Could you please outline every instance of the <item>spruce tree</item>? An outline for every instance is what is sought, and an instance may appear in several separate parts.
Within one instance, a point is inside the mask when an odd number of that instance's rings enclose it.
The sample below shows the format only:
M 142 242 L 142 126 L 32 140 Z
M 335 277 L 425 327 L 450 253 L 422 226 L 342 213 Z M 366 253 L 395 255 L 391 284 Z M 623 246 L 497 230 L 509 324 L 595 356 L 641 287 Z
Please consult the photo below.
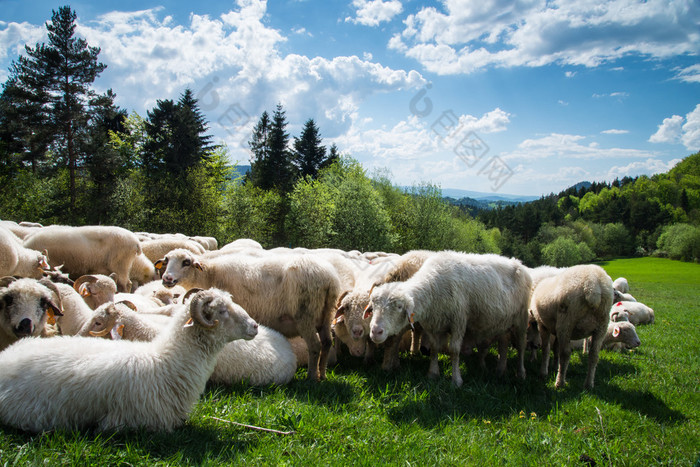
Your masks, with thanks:
M 250 179 L 255 185 L 265 190 L 276 189 L 283 193 L 290 192 L 296 179 L 296 173 L 289 148 L 289 135 L 286 131 L 286 114 L 281 104 L 278 104 L 271 120 L 265 112 L 256 126 L 250 144 L 253 151 L 253 159 L 251 163 L 251 174 Z
M 319 169 L 323 166 L 326 158 L 326 147 L 321 145 L 322 141 L 320 135 L 319 130 L 313 119 L 306 120 L 306 122 L 299 138 L 295 138 L 294 145 L 294 164 L 298 171 L 299 177 L 304 177 L 309 176 L 314 179 L 317 178 Z

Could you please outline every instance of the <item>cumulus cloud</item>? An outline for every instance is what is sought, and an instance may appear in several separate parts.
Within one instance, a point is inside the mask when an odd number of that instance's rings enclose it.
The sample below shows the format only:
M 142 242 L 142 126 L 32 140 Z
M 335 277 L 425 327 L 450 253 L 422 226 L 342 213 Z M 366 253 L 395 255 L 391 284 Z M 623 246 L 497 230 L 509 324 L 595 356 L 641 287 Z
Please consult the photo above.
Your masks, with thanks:
M 399 14 L 403 11 L 401 1 L 397 0 L 381 1 L 383 0 L 353 0 L 352 4 L 356 11 L 356 17 L 347 17 L 346 21 L 369 26 L 377 26 L 383 22 L 389 21 Z
M 470 73 L 485 67 L 543 66 L 552 63 L 593 67 L 629 55 L 638 55 L 658 58 L 697 53 L 700 40 L 697 24 L 700 19 L 700 4 L 680 0 L 651 0 L 644 2 L 629 0 L 609 0 L 605 2 L 594 0 L 563 0 L 556 2 L 547 2 L 540 0 L 486 0 L 479 2 L 468 0 L 442 0 L 441 8 L 425 7 L 406 17 L 404 30 L 392 37 L 389 46 L 417 60 L 430 71 L 440 74 Z
M 700 150 L 700 104 L 698 104 L 693 111 L 689 112 L 685 117 L 679 115 L 675 115 L 664 119 L 654 134 L 650 136 L 648 141 L 654 143 L 660 143 L 683 144 L 688 150 L 695 151 Z
M 33 25 L 27 22 L 17 23 L 7 23 L 0 20 L 0 62 L 10 59 L 14 59 L 25 51 L 25 44 L 33 47 L 38 42 L 40 42 L 46 38 L 46 31 L 43 25 Z M 0 81 L 4 82 L 8 76 L 6 71 L 3 68 L 0 72 Z
M 607 181 L 613 180 L 616 178 L 622 178 L 626 176 L 634 177 L 641 175 L 650 175 L 667 172 L 677 164 L 682 159 L 674 159 L 667 162 L 653 158 L 649 158 L 645 160 L 636 161 L 624 166 L 614 166 L 610 168 L 606 176 Z

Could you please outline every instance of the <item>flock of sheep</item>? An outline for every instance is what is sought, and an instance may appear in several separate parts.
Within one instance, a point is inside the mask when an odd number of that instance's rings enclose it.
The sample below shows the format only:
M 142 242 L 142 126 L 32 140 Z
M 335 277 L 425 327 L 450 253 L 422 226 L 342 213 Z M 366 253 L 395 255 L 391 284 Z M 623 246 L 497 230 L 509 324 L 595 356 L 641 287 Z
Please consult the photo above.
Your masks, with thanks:
M 460 356 L 477 350 L 482 366 L 490 345 L 498 345 L 497 374 L 505 375 L 508 349 L 512 345 L 518 352 L 517 377 L 525 379 L 525 351 L 542 348 L 540 376 L 547 377 L 551 347 L 558 365 L 556 387 L 564 386 L 571 349 L 580 344 L 589 355 L 585 387 L 593 387 L 600 348 L 632 348 L 641 345 L 634 325 L 654 322 L 653 310 L 633 300 L 626 279 L 612 280 L 598 265 L 584 265 L 567 268 L 526 268 L 519 260 L 502 256 L 415 250 L 402 255 L 328 249 L 264 249 L 254 240 L 240 239 L 219 248 L 214 238 L 137 233 L 111 226 L 49 226 L 0 220 L 0 423 L 35 432 L 59 428 L 113 430 L 128 427 L 169 430 L 183 423 L 208 382 L 228 384 L 246 381 L 253 385 L 285 384 L 292 380 L 299 366 L 308 366 L 308 379 L 323 380 L 329 360 L 344 344 L 352 355 L 372 362 L 377 347 L 384 347 L 382 369 L 398 368 L 400 350 L 419 352 L 422 345 L 430 350 L 429 377 L 439 377 L 438 354 L 445 353 L 451 357 L 453 384 L 461 386 Z

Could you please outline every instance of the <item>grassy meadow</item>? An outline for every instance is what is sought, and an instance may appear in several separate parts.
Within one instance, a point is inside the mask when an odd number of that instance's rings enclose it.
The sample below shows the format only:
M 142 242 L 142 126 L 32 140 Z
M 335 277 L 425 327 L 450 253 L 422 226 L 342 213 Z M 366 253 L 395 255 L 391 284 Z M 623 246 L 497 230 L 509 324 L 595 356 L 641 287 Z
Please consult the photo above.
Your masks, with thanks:
M 214 465 L 319 465 L 340 462 L 347 465 L 495 465 L 583 465 L 594 460 L 597 465 L 694 465 L 700 456 L 700 265 L 657 258 L 620 259 L 601 264 L 613 278 L 627 277 L 634 297 L 655 309 L 656 323 L 637 327 L 643 346 L 625 354 L 602 352 L 594 390 L 583 391 L 587 359 L 574 351 L 569 369 L 567 387 L 555 391 L 553 370 L 546 382 L 536 377 L 539 361 L 527 363 L 528 377 L 523 383 L 515 378 L 515 352 L 511 352 L 507 379 L 495 377 L 496 349 L 487 357 L 487 371 L 481 370 L 474 356 L 463 360 L 464 387 L 457 389 L 450 384 L 448 358 L 441 357 L 442 377 L 438 380 L 427 380 L 428 357 L 403 355 L 400 371 L 388 374 L 344 353 L 329 371 L 327 381 L 317 384 L 305 381 L 306 369 L 299 369 L 294 382 L 284 387 L 209 386 L 186 424 L 170 434 L 134 431 L 112 434 L 84 432 L 53 432 L 35 435 L 0 427 L 0 464 L 7 465 L 47 464 Z M 228 423 L 223 420 L 277 430 L 288 434 L 267 432 Z

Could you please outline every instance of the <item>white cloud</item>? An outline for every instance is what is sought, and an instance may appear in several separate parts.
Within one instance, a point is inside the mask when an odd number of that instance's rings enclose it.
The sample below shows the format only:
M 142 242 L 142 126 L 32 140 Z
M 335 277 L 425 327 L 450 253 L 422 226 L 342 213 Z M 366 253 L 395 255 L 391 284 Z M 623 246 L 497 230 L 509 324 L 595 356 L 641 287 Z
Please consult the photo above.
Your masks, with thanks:
M 573 78 L 577 73 L 578 72 L 570 71 L 566 71 L 565 74 L 566 77 L 569 78 Z
M 554 2 L 539 0 L 486 0 L 479 2 L 468 0 L 442 0 L 441 8 L 425 7 L 405 18 L 405 29 L 390 40 L 389 46 L 417 60 L 430 71 L 440 74 L 470 73 L 485 67 L 543 66 L 552 63 L 593 67 L 629 55 L 662 58 L 685 54 L 697 54 L 700 43 L 700 33 L 696 27 L 700 17 L 700 5 L 696 2 L 681 0 L 651 0 L 644 2 L 633 0 L 562 0 Z
M 641 175 L 650 175 L 667 172 L 677 164 L 682 159 L 674 159 L 667 162 L 657 159 L 649 158 L 647 159 L 633 162 L 625 166 L 614 166 L 610 168 L 606 176 L 606 180 L 611 181 L 617 178 L 621 178 L 628 176 L 633 177 Z
M 25 44 L 33 47 L 36 43 L 46 39 L 46 31 L 43 25 L 37 26 L 25 22 L 19 23 L 7 23 L 0 20 L 0 52 L 0 63 L 8 59 L 14 60 L 25 51 Z M 3 82 L 7 80 L 8 76 L 6 69 L 0 69 L 0 81 Z
M 700 104 L 698 104 L 693 111 L 689 112 L 685 117 L 677 115 L 664 119 L 654 134 L 650 136 L 648 141 L 654 143 L 666 143 L 677 144 L 682 143 L 688 150 L 695 151 L 700 150 Z
M 696 64 L 682 69 L 677 69 L 676 79 L 689 83 L 700 83 L 700 64 Z
M 561 134 L 554 133 L 538 138 L 525 140 L 519 144 L 516 150 L 501 156 L 508 161 L 525 161 L 530 162 L 543 159 L 555 158 L 559 160 L 576 159 L 585 159 L 592 160 L 622 158 L 647 158 L 653 156 L 651 152 L 629 148 L 603 148 L 596 142 L 585 143 L 586 137 L 579 135 Z
M 352 4 L 356 11 L 356 18 L 347 17 L 345 21 L 361 24 L 367 26 L 377 26 L 383 22 L 389 21 L 404 10 L 400 0 L 390 0 L 386 1 L 378 0 L 353 0 Z
M 616 129 L 609 129 L 601 132 L 602 134 L 619 135 L 628 134 L 629 132 L 628 130 Z

